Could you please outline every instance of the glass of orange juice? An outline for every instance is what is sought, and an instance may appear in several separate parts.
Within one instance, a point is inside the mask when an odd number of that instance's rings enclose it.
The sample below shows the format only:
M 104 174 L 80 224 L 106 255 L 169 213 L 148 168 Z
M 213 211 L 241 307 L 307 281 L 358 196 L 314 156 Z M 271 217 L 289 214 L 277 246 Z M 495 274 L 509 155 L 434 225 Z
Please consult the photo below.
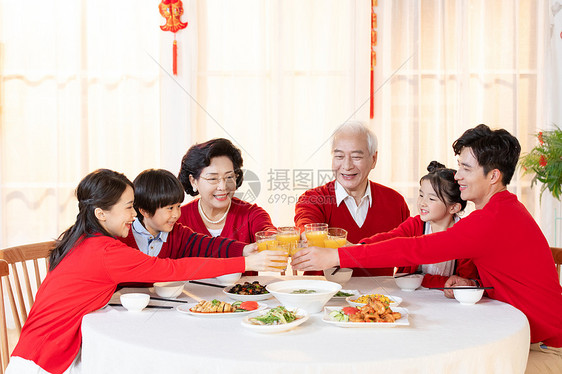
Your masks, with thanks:
M 299 229 L 295 227 L 278 227 L 277 232 L 277 238 L 278 242 L 283 243 L 288 243 L 290 247 L 289 255 L 292 255 L 292 250 L 296 249 L 298 243 L 300 238 Z
M 328 228 L 327 237 L 324 241 L 324 247 L 329 248 L 339 248 L 345 246 L 347 243 L 347 231 L 341 228 Z
M 305 225 L 305 235 L 307 239 L 309 246 L 324 247 L 324 242 L 328 235 L 328 224 L 324 223 L 312 223 Z
M 288 258 L 291 248 L 291 244 L 286 242 L 276 241 L 268 241 L 266 247 L 267 245 L 267 250 L 282 251 L 284 252 L 286 256 L 284 261 L 273 261 L 275 262 L 279 262 L 281 266 L 276 266 L 274 267 L 280 269 L 284 270 L 287 268 Z
M 277 231 L 275 230 L 268 230 L 264 231 L 260 231 L 255 234 L 256 242 L 258 246 L 258 252 L 260 252 L 268 249 L 267 247 L 268 243 L 275 244 L 277 244 Z

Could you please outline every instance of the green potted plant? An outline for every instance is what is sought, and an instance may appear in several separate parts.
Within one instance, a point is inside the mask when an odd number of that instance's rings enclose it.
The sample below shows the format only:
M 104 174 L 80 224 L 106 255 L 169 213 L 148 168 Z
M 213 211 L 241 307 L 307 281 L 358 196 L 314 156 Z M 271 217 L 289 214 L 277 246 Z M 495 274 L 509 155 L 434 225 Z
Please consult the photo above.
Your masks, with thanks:
M 542 131 L 537 134 L 538 145 L 533 148 L 529 153 L 523 155 L 520 160 L 520 167 L 523 171 L 523 174 L 532 174 L 533 178 L 531 182 L 531 188 L 538 182 L 542 183 L 540 194 L 541 198 L 543 193 L 547 189 L 551 192 L 552 196 L 560 200 L 562 193 L 562 130 L 557 129 L 546 131 Z

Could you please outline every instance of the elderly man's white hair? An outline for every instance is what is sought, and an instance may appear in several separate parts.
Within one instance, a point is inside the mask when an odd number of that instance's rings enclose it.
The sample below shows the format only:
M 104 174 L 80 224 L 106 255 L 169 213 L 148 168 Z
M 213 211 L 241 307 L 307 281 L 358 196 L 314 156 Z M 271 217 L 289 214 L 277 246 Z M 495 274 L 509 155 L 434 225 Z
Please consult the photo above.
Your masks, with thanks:
M 335 145 L 335 139 L 338 135 L 342 133 L 350 134 L 359 134 L 365 137 L 367 142 L 367 146 L 370 156 L 374 155 L 378 149 L 378 141 L 376 135 L 360 121 L 349 121 L 340 125 L 334 132 L 332 138 L 332 153 Z

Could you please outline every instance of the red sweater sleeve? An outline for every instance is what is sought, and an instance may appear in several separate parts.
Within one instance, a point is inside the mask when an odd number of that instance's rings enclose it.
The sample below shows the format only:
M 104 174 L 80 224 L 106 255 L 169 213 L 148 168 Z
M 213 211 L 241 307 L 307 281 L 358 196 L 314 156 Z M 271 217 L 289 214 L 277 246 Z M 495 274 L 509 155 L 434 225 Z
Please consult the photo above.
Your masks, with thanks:
M 470 216 L 461 220 L 448 230 L 427 235 L 410 238 L 396 238 L 377 243 L 348 247 L 339 248 L 340 263 L 341 267 L 370 267 L 415 265 L 423 263 L 436 263 L 457 258 L 477 257 L 486 253 L 487 248 L 481 245 L 481 237 L 489 237 L 495 235 L 485 219 L 480 219 L 480 211 L 473 211 Z M 476 231 L 479 235 L 473 235 Z
M 398 237 L 415 237 L 423 234 L 423 223 L 418 215 L 415 217 L 408 217 L 404 222 L 394 229 L 388 232 L 376 234 L 367 238 L 361 239 L 360 243 L 365 244 L 371 244 L 387 240 Z M 416 271 L 418 267 L 416 264 L 411 266 L 403 266 L 397 268 L 396 273 L 412 273 Z
M 157 282 L 163 279 L 178 278 L 174 280 L 186 280 L 207 278 L 235 272 L 243 272 L 245 268 L 245 259 L 240 257 L 220 259 L 214 258 L 185 258 L 175 259 L 151 257 L 120 242 L 116 241 L 104 248 L 103 263 L 109 277 L 117 283 L 132 282 Z
M 313 223 L 322 223 L 326 222 L 326 217 L 327 215 L 323 208 L 333 205 L 332 199 L 335 201 L 335 195 L 329 194 L 321 194 L 314 189 L 310 189 L 300 196 L 295 206 L 295 214 L 294 221 L 296 226 L 303 229 L 306 224 Z
M 250 207 L 249 214 L 248 223 L 250 226 L 250 235 L 252 243 L 256 241 L 255 237 L 255 233 L 261 231 L 271 230 L 275 230 L 276 228 L 273 224 L 270 215 L 262 208 L 254 204 Z
M 241 256 L 244 248 L 246 244 L 235 240 L 222 237 L 211 237 L 195 232 L 190 228 L 181 224 L 176 223 L 168 238 L 166 249 L 163 247 L 158 257 L 163 258 L 206 257 L 224 258 Z
M 423 234 L 423 223 L 419 217 L 420 216 L 414 217 L 408 217 L 404 222 L 394 229 L 388 232 L 376 234 L 370 237 L 365 238 L 360 240 L 360 243 L 364 244 L 368 244 L 375 243 L 386 240 L 398 237 L 413 237 L 418 236 Z

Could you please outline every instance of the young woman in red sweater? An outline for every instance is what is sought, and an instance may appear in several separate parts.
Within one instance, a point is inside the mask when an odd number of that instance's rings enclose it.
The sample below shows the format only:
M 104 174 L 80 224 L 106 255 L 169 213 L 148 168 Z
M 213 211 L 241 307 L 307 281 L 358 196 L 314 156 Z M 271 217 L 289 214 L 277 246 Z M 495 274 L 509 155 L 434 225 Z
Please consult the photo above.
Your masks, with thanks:
M 414 237 L 443 231 L 453 226 L 461 218 L 457 215 L 465 209 L 467 202 L 461 198 L 458 184 L 454 178 L 456 171 L 448 168 L 436 161 L 432 161 L 427 167 L 428 173 L 420 179 L 420 186 L 417 204 L 419 215 L 414 217 L 410 217 L 396 228 L 388 232 L 379 234 L 360 240 L 361 244 L 370 244 L 398 237 Z M 421 286 L 428 287 L 443 287 L 450 276 L 457 275 L 469 279 L 478 279 L 478 272 L 471 259 L 458 259 L 429 264 L 400 268 L 399 272 L 411 273 L 419 270 L 425 275 Z
M 162 259 L 148 256 L 114 238 L 127 236 L 136 213 L 133 207 L 134 193 L 132 183 L 122 174 L 106 169 L 100 169 L 89 174 L 79 184 L 76 193 L 79 205 L 79 211 L 75 224 L 62 234 L 49 259 L 49 272 L 39 290 L 7 369 L 6 374 L 45 373 L 76 373 L 80 371 L 81 322 L 84 315 L 104 307 L 108 303 L 118 284 L 125 282 L 150 282 L 198 279 L 247 270 L 279 271 L 272 266 L 272 260 L 281 259 L 278 252 L 265 251 L 248 257 L 220 258 L 202 258 Z

